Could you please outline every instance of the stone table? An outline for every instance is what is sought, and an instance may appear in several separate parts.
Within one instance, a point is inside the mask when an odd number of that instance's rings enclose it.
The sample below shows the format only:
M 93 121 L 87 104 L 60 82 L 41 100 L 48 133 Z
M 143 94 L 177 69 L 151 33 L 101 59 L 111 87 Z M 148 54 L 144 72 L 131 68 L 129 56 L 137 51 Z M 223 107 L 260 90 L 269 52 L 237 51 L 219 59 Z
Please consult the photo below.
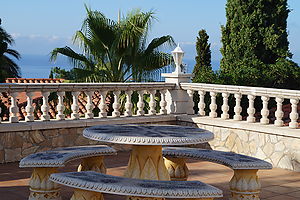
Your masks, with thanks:
M 124 175 L 125 177 L 142 179 L 159 180 L 171 180 L 167 169 L 164 163 L 162 153 L 162 146 L 171 145 L 185 145 L 203 143 L 213 139 L 213 133 L 203 129 L 183 126 L 167 125 L 152 125 L 130 124 L 124 125 L 101 125 L 88 128 L 83 131 L 83 136 L 90 139 L 103 142 L 122 144 L 129 144 L 133 145 L 130 158 L 127 169 Z

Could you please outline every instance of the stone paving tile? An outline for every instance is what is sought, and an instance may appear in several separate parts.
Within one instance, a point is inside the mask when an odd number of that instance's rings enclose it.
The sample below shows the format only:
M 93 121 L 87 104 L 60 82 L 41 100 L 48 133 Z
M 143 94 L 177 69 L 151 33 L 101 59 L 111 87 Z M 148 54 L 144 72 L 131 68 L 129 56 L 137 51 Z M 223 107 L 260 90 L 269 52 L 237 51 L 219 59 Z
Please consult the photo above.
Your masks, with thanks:
M 279 195 L 277 196 L 271 197 L 264 200 L 299 200 L 299 198 L 295 197 L 297 198 L 285 195 Z
M 266 199 L 272 197 L 280 195 L 280 194 L 266 190 L 263 189 L 260 194 L 260 198 L 262 199 Z
M 262 185 L 261 200 L 300 200 L 300 172 L 293 172 L 286 170 L 276 168 L 272 170 L 263 170 L 259 171 L 259 175 Z M 0 164 L 0 200 L 27 200 L 29 194 L 28 187 L 28 183 L 31 173 L 31 169 L 27 168 L 22 169 L 18 168 L 18 163 L 11 163 L 7 164 Z M 207 162 L 193 161 L 189 161 L 188 166 L 190 173 L 189 180 L 199 180 L 212 185 L 222 190 L 225 196 L 216 200 L 229 200 L 230 196 L 229 186 L 229 182 L 234 172 L 230 168 L 217 164 Z M 122 176 L 127 166 L 129 155 L 127 152 L 122 152 L 116 157 L 107 157 L 105 161 L 107 168 L 107 173 L 113 175 Z M 73 189 L 62 186 L 62 200 L 69 200 L 72 194 Z M 78 165 L 79 161 L 70 162 L 67 167 L 60 169 L 61 172 L 71 171 L 75 171 Z M 125 197 L 117 195 L 109 195 L 105 194 L 105 200 L 125 200 Z
M 294 197 L 298 197 L 300 200 L 300 190 L 298 191 L 287 194 L 290 196 Z
M 292 187 L 288 187 L 275 185 L 273 186 L 271 186 L 263 188 L 265 190 L 281 194 L 286 194 L 294 192 L 299 190 L 299 188 Z

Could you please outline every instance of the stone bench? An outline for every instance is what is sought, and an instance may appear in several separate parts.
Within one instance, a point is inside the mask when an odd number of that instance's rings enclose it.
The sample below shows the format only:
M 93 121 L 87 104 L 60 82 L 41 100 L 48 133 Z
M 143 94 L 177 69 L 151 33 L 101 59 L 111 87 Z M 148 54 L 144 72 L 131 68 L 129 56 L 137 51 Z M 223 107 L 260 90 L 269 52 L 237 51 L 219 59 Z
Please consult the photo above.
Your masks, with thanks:
M 70 161 L 78 159 L 82 159 L 77 171 L 84 171 L 91 170 L 100 172 L 105 174 L 106 170 L 103 160 L 103 155 L 115 155 L 116 151 L 112 148 L 104 145 L 96 145 L 94 146 L 80 146 L 61 148 L 56 149 L 43 152 L 39 152 L 28 156 L 24 158 L 20 161 L 19 166 L 21 168 L 29 167 L 34 168 L 29 182 L 30 190 L 29 200 L 60 200 L 59 186 L 51 181 L 49 181 L 50 174 L 56 173 L 59 167 L 63 167 Z
M 187 180 L 188 176 L 188 171 L 185 160 L 187 158 L 205 161 L 208 161 L 224 165 L 234 170 L 234 174 L 229 184 L 232 197 L 233 200 L 248 199 L 258 200 L 261 186 L 257 174 L 258 169 L 272 169 L 272 165 L 265 161 L 252 157 L 231 152 L 225 152 L 213 150 L 190 148 L 167 147 L 163 149 L 163 154 L 165 157 L 165 164 L 168 170 L 171 180 Z
M 135 179 L 113 176 L 91 171 L 84 171 L 80 172 L 72 172 L 52 174 L 50 180 L 56 183 L 75 188 L 75 191 L 72 200 L 84 200 L 82 199 L 98 200 L 103 199 L 102 193 L 103 193 L 131 196 L 127 199 L 133 200 L 148 199 L 177 198 L 182 198 L 208 200 L 212 200 L 215 198 L 222 197 L 222 191 L 214 187 L 199 181 L 185 181 L 187 182 L 179 181 L 161 181 L 155 180 Z

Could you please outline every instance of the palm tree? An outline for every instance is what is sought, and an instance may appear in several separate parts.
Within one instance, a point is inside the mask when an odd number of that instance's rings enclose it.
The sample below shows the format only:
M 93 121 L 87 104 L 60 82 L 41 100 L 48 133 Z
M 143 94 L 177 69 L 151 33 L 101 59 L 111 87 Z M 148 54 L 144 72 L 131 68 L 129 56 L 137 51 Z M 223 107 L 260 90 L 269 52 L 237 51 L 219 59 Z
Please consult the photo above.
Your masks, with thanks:
M 101 82 L 122 82 L 130 80 L 135 81 L 145 80 L 146 77 L 159 70 L 172 62 L 171 55 L 160 51 L 160 47 L 174 45 L 173 38 L 168 35 L 153 39 L 147 46 L 147 34 L 154 18 L 154 12 L 142 12 L 138 10 L 131 11 L 128 15 L 117 22 L 107 18 L 100 11 L 93 11 L 86 6 L 87 16 L 83 23 L 81 30 L 76 32 L 73 39 L 73 43 L 78 45 L 82 49 L 82 53 L 77 53 L 67 46 L 63 48 L 56 48 L 51 53 L 51 60 L 55 60 L 59 54 L 67 56 L 73 65 L 75 77 L 77 81 Z
M 12 77 L 12 78 L 19 77 L 20 77 L 20 69 L 16 63 L 9 57 L 6 55 L 9 55 L 17 59 L 21 58 L 20 57 L 20 54 L 15 50 L 8 48 L 8 45 L 12 45 L 14 42 L 13 38 L 0 26 L 0 78 L 0 82 L 4 82 L 5 78 Z M 1 26 L 1 18 L 0 20 L 0 24 Z

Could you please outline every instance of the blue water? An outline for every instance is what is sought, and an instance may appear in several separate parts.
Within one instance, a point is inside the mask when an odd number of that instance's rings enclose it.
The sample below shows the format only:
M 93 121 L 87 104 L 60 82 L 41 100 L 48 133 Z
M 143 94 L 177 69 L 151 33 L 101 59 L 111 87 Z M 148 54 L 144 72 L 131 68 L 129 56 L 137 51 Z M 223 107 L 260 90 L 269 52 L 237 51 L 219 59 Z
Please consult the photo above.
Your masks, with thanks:
M 47 55 L 23 55 L 21 60 L 17 62 L 21 69 L 22 77 L 23 78 L 49 78 L 50 71 L 52 67 L 60 67 L 67 70 L 71 69 L 72 67 L 69 63 L 67 59 L 61 57 L 54 63 L 49 61 L 49 56 Z M 189 59 L 191 60 L 187 59 L 183 61 L 187 66 L 187 73 L 192 73 L 195 64 L 195 60 Z M 212 65 L 214 71 L 219 69 L 219 61 L 212 61 Z M 167 73 L 172 72 L 172 67 L 168 67 L 166 71 Z M 161 80 L 161 77 L 157 77 L 158 80 Z
M 50 56 L 48 55 L 22 55 L 22 57 L 17 63 L 21 69 L 21 74 L 22 78 L 48 78 L 52 67 L 60 67 L 63 69 L 71 69 L 71 66 L 66 58 L 60 56 L 56 62 L 52 62 L 49 60 Z

